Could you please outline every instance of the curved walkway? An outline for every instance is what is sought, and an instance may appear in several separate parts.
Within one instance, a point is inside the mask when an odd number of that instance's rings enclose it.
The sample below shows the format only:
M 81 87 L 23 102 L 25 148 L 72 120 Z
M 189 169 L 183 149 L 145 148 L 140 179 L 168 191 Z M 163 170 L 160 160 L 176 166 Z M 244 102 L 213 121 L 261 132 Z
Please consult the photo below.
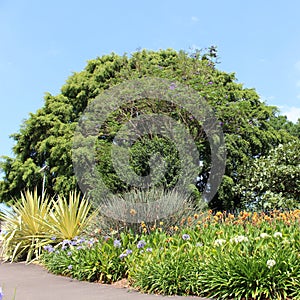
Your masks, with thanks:
M 4 296 L 3 300 L 13 300 L 14 291 L 16 290 L 16 296 L 15 300 L 67 300 L 69 299 L 76 300 L 146 300 L 175 299 L 180 300 L 189 299 L 206 300 L 208 299 L 197 297 L 190 297 L 170 296 L 172 297 L 144 294 L 123 288 L 117 288 L 113 286 L 101 284 L 84 282 L 79 281 L 66 277 L 58 276 L 48 273 L 43 267 L 33 264 L 27 265 L 23 263 L 0 263 L 0 285 L 3 288 Z

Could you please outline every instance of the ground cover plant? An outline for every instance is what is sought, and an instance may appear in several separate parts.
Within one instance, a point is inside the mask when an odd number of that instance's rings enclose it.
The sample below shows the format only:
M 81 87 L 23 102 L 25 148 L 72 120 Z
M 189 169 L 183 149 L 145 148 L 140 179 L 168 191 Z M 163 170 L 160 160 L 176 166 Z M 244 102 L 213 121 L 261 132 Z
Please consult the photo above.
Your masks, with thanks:
M 198 214 L 183 220 L 179 226 L 164 226 L 163 222 L 158 223 L 150 228 L 144 223 L 140 225 L 143 233 L 119 232 L 112 230 L 110 236 L 102 236 L 100 228 L 85 238 L 77 237 L 72 240 L 65 240 L 57 244 L 53 243 L 45 246 L 41 261 L 47 269 L 54 273 L 66 275 L 82 280 L 110 283 L 126 278 L 131 286 L 143 292 L 170 295 L 192 295 L 209 297 L 219 299 L 300 299 L 300 266 L 298 262 L 300 253 L 300 234 L 298 229 L 300 220 L 300 210 L 289 211 L 273 211 L 268 213 L 242 212 L 237 215 L 219 212 L 215 214 L 211 212 Z

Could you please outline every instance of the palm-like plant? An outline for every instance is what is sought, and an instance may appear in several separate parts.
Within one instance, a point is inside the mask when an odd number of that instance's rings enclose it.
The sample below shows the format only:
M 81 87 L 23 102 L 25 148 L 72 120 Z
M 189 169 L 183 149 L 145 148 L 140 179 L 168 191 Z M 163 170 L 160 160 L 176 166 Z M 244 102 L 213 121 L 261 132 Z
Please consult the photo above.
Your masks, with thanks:
M 26 257 L 26 261 L 30 261 L 33 257 L 38 257 L 43 246 L 47 244 L 51 238 L 51 232 L 49 232 L 45 221 L 48 217 L 50 212 L 50 199 L 46 196 L 39 196 L 35 188 L 34 192 L 27 191 L 21 194 L 21 198 L 20 201 L 16 201 L 16 204 L 12 206 L 12 210 L 1 214 L 5 227 L 6 233 L 3 238 L 3 253 L 6 260 L 10 259 L 13 260 Z
M 53 208 L 49 215 L 48 220 L 49 231 L 53 232 L 57 239 L 72 239 L 76 236 L 80 235 L 87 227 L 91 222 L 96 214 L 97 212 L 91 213 L 91 205 L 85 197 L 81 197 L 81 194 L 76 192 L 70 192 L 68 199 L 67 197 L 59 196 L 57 201 L 52 200 L 52 204 Z
M 5 229 L 6 233 L 3 237 L 3 249 L 4 259 L 13 261 L 20 259 L 26 259 L 26 263 L 39 258 L 43 247 L 48 244 L 56 244 L 65 239 L 72 239 L 76 236 L 79 236 L 88 226 L 97 212 L 91 213 L 91 204 L 83 197 L 79 193 L 73 192 L 70 193 L 68 199 L 64 197 L 59 196 L 57 201 L 46 196 L 39 196 L 35 188 L 34 192 L 27 191 L 21 194 L 21 199 L 13 206 L 11 212 L 2 213 L 2 218 L 5 224 Z

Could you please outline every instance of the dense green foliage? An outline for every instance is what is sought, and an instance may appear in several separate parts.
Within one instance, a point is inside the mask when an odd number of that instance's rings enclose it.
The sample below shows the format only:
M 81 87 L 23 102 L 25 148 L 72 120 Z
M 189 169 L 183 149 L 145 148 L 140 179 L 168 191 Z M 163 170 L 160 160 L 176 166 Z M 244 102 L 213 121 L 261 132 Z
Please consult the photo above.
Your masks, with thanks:
M 238 186 L 239 192 L 241 193 L 243 200 L 242 202 L 249 207 L 266 209 L 275 208 L 291 208 L 299 207 L 300 199 L 300 140 L 295 140 L 295 141 L 282 145 L 280 145 L 276 148 L 271 150 L 268 155 L 252 160 L 250 166 L 244 166 L 239 173 L 243 174 Z
M 296 134 L 290 123 L 288 132 L 277 117 L 276 109 L 261 102 L 255 90 L 245 88 L 237 82 L 235 76 L 218 70 L 215 63 L 216 51 L 212 46 L 206 53 L 197 52 L 192 54 L 172 50 L 148 51 L 139 51 L 129 56 L 119 56 L 113 53 L 90 61 L 82 72 L 74 73 L 61 89 L 61 94 L 54 96 L 47 93 L 44 106 L 26 120 L 18 133 L 13 135 L 16 142 L 14 149 L 15 158 L 4 157 L 1 166 L 5 176 L 0 185 L 0 201 L 8 201 L 13 196 L 18 196 L 21 189 L 37 186 L 41 189 L 43 174 L 40 170 L 46 164 L 46 187 L 49 194 L 65 194 L 77 187 L 71 157 L 72 139 L 77 123 L 88 103 L 108 88 L 126 80 L 144 77 L 157 77 L 170 79 L 184 84 L 192 88 L 205 98 L 212 107 L 224 131 L 227 150 L 227 164 L 224 179 L 218 193 L 210 204 L 214 208 L 224 209 L 240 206 L 240 195 L 233 190 L 239 179 L 239 168 L 258 156 L 267 155 L 270 149 L 291 139 L 291 134 Z M 196 141 L 204 164 L 201 174 L 204 186 L 209 175 L 210 165 L 210 153 L 207 138 L 200 124 L 195 122 L 189 114 L 184 114 L 179 108 L 165 105 L 162 109 L 155 101 L 150 103 L 145 100 L 120 109 L 99 133 L 98 167 L 109 187 L 117 193 L 129 188 L 116 175 L 109 157 L 110 145 L 122 121 L 135 117 L 137 111 L 161 111 L 188 127 Z M 132 148 L 132 167 L 139 174 L 147 174 L 149 166 L 146 159 L 153 152 L 161 152 L 165 155 L 170 167 L 163 180 L 164 183 L 171 185 L 177 171 L 176 152 L 163 153 L 162 149 L 172 149 L 173 144 L 158 137 L 156 137 L 146 143 L 142 140 Z
M 300 210 L 288 212 L 271 211 L 269 215 L 263 214 L 242 212 L 237 216 L 219 212 L 214 215 L 210 212 L 198 214 L 187 220 L 182 220 L 181 226 L 172 226 L 165 229 L 160 228 L 165 224 L 160 224 L 155 228 L 148 228 L 143 222 L 140 229 L 150 229 L 148 234 L 136 234 L 113 231 L 107 237 L 98 236 L 79 238 L 53 246 L 47 246 L 42 256 L 42 260 L 46 268 L 56 274 L 63 274 L 77 279 L 110 283 L 123 279 L 127 279 L 129 284 L 142 292 L 169 295 L 191 295 L 207 297 L 217 299 L 299 299 L 300 283 L 300 266 L 298 262 L 299 252 L 299 228 Z

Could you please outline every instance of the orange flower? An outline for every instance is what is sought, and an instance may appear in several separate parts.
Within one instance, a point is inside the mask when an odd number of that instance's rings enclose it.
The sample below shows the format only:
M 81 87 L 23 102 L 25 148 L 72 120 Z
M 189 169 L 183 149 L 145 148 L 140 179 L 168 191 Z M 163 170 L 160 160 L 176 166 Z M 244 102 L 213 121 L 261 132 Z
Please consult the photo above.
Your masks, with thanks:
M 233 219 L 235 218 L 233 214 L 229 213 L 228 216 L 228 218 L 232 220 Z

